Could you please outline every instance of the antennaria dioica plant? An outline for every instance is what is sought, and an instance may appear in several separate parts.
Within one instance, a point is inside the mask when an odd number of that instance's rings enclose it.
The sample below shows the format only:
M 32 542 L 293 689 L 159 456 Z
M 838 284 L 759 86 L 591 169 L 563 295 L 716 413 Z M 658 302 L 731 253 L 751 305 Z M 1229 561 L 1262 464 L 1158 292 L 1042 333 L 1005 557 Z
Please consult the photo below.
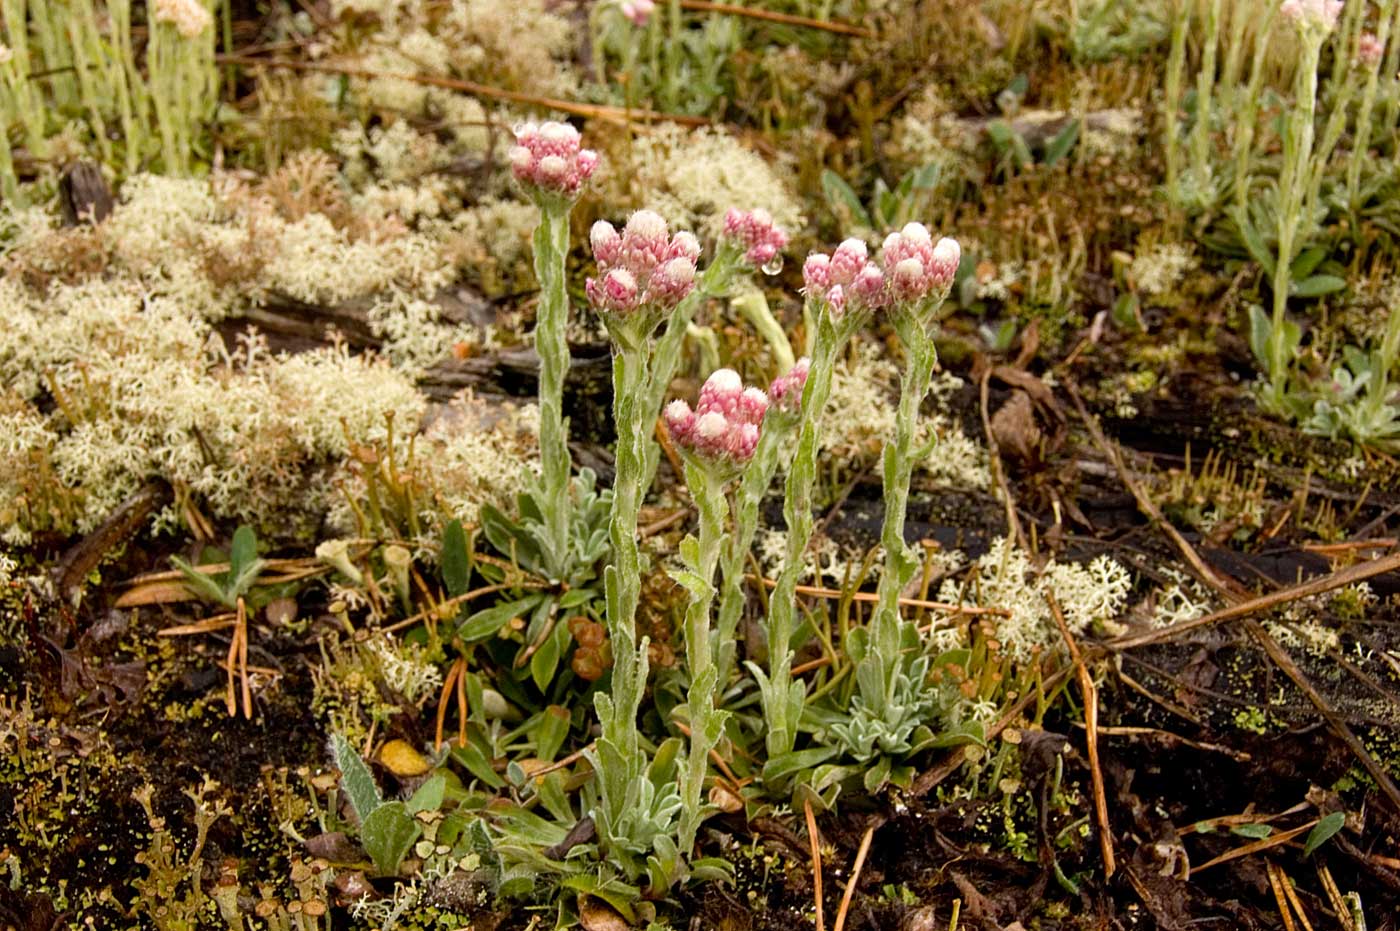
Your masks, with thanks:
M 6 125 L 15 118 L 23 128 L 25 144 L 31 156 L 46 158 L 50 114 L 59 127 L 75 119 L 85 121 L 101 160 L 132 175 L 157 155 L 166 174 L 190 174 L 200 147 L 200 134 L 217 106 L 218 76 L 215 61 L 214 4 L 201 0 L 153 0 L 145 6 L 146 39 L 143 60 L 138 62 L 131 31 L 136 20 L 130 0 L 109 0 L 100 6 L 93 0 L 0 0 L 0 19 L 5 29 L 0 45 L 0 110 Z M 10 197 L 18 194 L 8 137 L 0 140 L 0 185 Z
M 876 749 L 892 753 L 909 749 L 908 736 L 921 721 L 926 665 L 906 663 L 910 656 L 919 652 L 918 631 L 899 617 L 899 597 L 921 562 L 903 537 L 908 495 L 914 467 L 931 453 L 935 439 L 916 444 L 920 407 L 928 392 L 937 357 L 934 333 L 936 313 L 948 294 L 962 255 L 958 243 L 945 237 L 935 244 L 925 226 L 910 222 L 902 231 L 888 235 L 882 247 L 881 262 L 888 284 L 889 316 L 906 354 L 894 435 L 886 441 L 883 454 L 884 514 L 881 539 L 886 563 L 878 587 L 878 601 L 869 634 L 853 630 L 846 649 L 855 665 L 859 694 L 850 728 L 843 728 L 858 759 L 869 757 Z
M 567 123 L 549 122 L 542 125 L 526 124 L 516 129 L 517 143 L 510 155 L 513 173 L 540 209 L 541 219 L 533 234 L 534 265 L 540 289 L 535 336 L 536 351 L 540 361 L 539 389 L 541 474 L 539 495 L 535 496 L 544 524 L 539 542 L 549 572 L 555 580 L 562 579 L 570 561 L 571 513 L 569 486 L 571 467 L 566 424 L 562 412 L 563 385 L 571 361 L 567 343 L 568 301 L 565 272 L 569 241 L 569 217 L 581 188 L 597 166 L 597 154 L 581 147 L 579 132 Z
M 792 638 L 795 632 L 796 584 L 813 531 L 813 494 L 820 443 L 820 420 L 830 394 L 833 366 L 842 348 L 885 301 L 885 278 L 878 266 L 868 260 L 864 241 L 848 238 L 829 256 L 820 253 L 808 257 L 803 270 L 809 312 L 817 323 L 812 358 L 801 402 L 802 418 L 796 451 L 787 476 L 784 509 L 787 537 L 783 566 L 771 595 L 766 628 L 770 665 L 767 674 L 753 662 L 748 664 L 759 683 L 767 733 L 765 738 L 770 761 L 793 751 L 805 700 L 805 685 L 792 677 Z

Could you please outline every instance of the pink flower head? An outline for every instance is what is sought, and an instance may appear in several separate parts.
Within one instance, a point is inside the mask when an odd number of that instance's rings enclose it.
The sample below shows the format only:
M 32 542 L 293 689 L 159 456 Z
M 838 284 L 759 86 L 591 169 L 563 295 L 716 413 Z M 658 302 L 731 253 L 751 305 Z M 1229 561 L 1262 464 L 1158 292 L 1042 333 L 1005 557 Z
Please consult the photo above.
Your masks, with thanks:
M 1292 20 L 1302 27 L 1320 27 L 1325 33 L 1335 27 L 1339 15 L 1343 7 L 1343 0 L 1284 0 L 1278 10 L 1284 17 Z
M 1357 48 L 1357 61 L 1366 67 L 1374 66 L 1381 59 L 1384 49 L 1382 44 L 1374 33 L 1364 32 L 1358 37 Z
M 787 244 L 787 234 L 776 225 L 768 211 L 761 208 L 750 211 L 740 211 L 731 207 L 726 214 L 722 236 L 722 240 L 733 242 L 742 253 L 744 262 L 753 267 L 762 267 L 775 258 Z
M 619 4 L 619 8 L 625 17 L 637 26 L 645 25 L 655 7 L 655 0 L 624 0 Z
M 813 253 L 808 256 L 803 267 L 803 274 L 806 294 L 815 295 L 826 292 L 831 287 L 830 270 L 830 257 L 823 253 Z
M 772 406 L 785 413 L 794 414 L 800 411 L 801 399 L 810 369 L 810 359 L 802 356 L 788 372 L 775 378 L 771 384 L 768 393 L 769 400 Z
M 590 301 L 595 307 L 615 313 L 626 313 L 637 305 L 638 289 L 635 277 L 625 268 L 610 269 L 601 279 L 588 279 L 585 286 L 586 293 Z
M 525 123 L 515 129 L 517 144 L 509 153 L 513 175 L 521 183 L 542 193 L 574 197 L 597 167 L 598 157 L 595 151 L 580 148 L 581 136 L 571 124 L 550 121 L 542 124 Z
M 682 231 L 671 237 L 665 219 L 653 212 L 644 210 L 632 214 L 621 234 L 606 220 L 595 223 L 590 233 L 590 240 L 598 266 L 599 279 L 587 279 L 586 292 L 595 309 L 616 314 L 626 314 L 648 305 L 667 310 L 673 308 L 694 289 L 699 245 L 693 234 Z M 604 283 L 616 271 L 625 271 L 635 286 L 628 303 L 611 301 Z
M 760 428 L 769 403 L 765 393 L 755 388 L 745 388 L 738 374 L 729 368 L 713 372 L 702 387 L 694 411 L 685 401 L 677 400 L 667 405 L 664 412 L 668 429 L 673 439 L 685 450 L 708 459 L 739 464 L 748 461 L 755 451 L 760 434 Z
M 828 306 L 833 316 L 838 319 L 844 314 L 848 301 L 854 301 L 854 306 L 870 309 L 877 309 L 889 303 L 886 276 L 876 264 L 870 261 L 865 243 L 857 239 L 846 239 L 830 256 L 811 254 L 804 264 L 805 293 L 820 299 Z
M 900 231 L 889 234 L 882 245 L 881 264 L 890 281 L 892 299 L 897 301 L 915 303 L 944 296 L 951 285 L 961 258 L 960 247 L 956 241 L 945 237 L 935 243 L 925 227 L 917 223 L 909 223 Z

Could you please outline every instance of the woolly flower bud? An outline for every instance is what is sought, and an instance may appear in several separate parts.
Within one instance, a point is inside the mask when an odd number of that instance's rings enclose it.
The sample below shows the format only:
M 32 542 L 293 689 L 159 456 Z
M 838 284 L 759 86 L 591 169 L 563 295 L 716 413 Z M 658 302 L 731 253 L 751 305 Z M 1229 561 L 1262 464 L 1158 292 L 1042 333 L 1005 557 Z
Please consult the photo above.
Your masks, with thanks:
M 813 253 L 808 256 L 804 263 L 803 274 L 806 294 L 815 295 L 826 292 L 831 285 L 830 270 L 830 257 L 822 253 Z
M 672 238 L 667 250 L 667 258 L 687 258 L 693 265 L 698 259 L 701 252 L 701 247 L 697 238 L 688 231 L 678 231 Z
M 726 213 L 722 239 L 733 243 L 743 254 L 743 261 L 751 266 L 760 267 L 771 261 L 787 244 L 788 238 L 786 233 L 775 225 L 771 214 L 761 208 L 746 212 L 731 208 Z
M 864 241 L 852 238 L 842 242 L 833 253 L 830 260 L 830 280 L 833 284 L 848 285 L 854 281 L 856 276 L 864 267 L 868 259 L 868 251 Z
M 592 227 L 590 231 L 590 244 L 595 257 L 600 265 L 611 265 L 616 263 L 622 247 L 622 239 L 613 225 L 607 221 L 599 220 Z
M 886 279 L 884 274 L 873 264 L 866 263 L 857 274 L 850 288 L 852 296 L 860 302 L 863 306 L 871 308 L 879 308 L 885 304 L 885 289 Z
M 694 429 L 696 417 L 689 404 L 683 400 L 676 399 L 665 406 L 664 413 L 668 431 L 674 440 L 683 444 L 690 444 Z
M 677 257 L 666 262 L 653 273 L 647 287 L 646 294 L 647 301 L 668 308 L 673 307 L 692 291 L 695 285 L 696 267 L 693 261 L 682 257 Z
M 542 124 L 526 123 L 515 128 L 517 144 L 510 152 L 512 172 L 517 180 L 541 193 L 574 197 L 597 167 L 598 157 L 595 152 L 580 148 L 581 136 L 571 124 L 550 121 Z
M 630 236 L 643 241 L 665 241 L 670 233 L 665 219 L 655 212 L 648 210 L 641 210 L 632 214 L 625 227 L 625 232 Z
M 200 0 L 155 0 L 155 21 L 172 24 L 179 34 L 186 39 L 194 39 L 212 26 L 212 15 Z
M 802 396 L 810 369 L 810 359 L 802 356 L 788 372 L 775 378 L 769 387 L 768 396 L 771 404 L 785 413 L 794 414 L 799 413 Z
M 764 415 L 768 405 L 768 395 L 755 388 L 745 388 L 738 374 L 731 369 L 720 369 L 712 373 L 701 389 L 695 410 L 683 401 L 672 401 L 665 409 L 667 426 L 673 439 L 688 452 L 716 461 L 742 463 L 751 458 L 756 448 Z
M 753 424 L 760 424 L 765 416 L 769 403 L 769 399 L 767 393 L 757 387 L 747 387 L 742 393 L 735 413 L 744 421 Z
M 1325 33 L 1334 28 L 1343 6 L 1342 0 L 1284 0 L 1278 10 L 1284 17 L 1292 20 L 1301 27 L 1320 27 Z
M 589 278 L 585 284 L 585 291 L 590 301 L 596 308 L 623 315 L 637 308 L 639 294 L 636 278 L 625 268 L 617 268 L 607 272 L 601 280 Z
M 900 302 L 915 303 L 931 298 L 941 298 L 950 286 L 960 261 L 960 248 L 957 241 L 944 237 L 935 245 L 926 228 L 916 223 L 910 223 L 902 230 L 887 236 L 882 247 L 881 262 L 890 283 L 890 297 Z
M 1384 49 L 1377 36 L 1369 32 L 1364 32 L 1358 37 L 1356 54 L 1358 62 L 1365 66 L 1374 66 L 1381 59 Z
M 846 298 L 844 290 L 842 286 L 838 284 L 832 287 L 825 296 L 826 301 L 834 318 L 839 320 L 844 314 L 846 303 Z

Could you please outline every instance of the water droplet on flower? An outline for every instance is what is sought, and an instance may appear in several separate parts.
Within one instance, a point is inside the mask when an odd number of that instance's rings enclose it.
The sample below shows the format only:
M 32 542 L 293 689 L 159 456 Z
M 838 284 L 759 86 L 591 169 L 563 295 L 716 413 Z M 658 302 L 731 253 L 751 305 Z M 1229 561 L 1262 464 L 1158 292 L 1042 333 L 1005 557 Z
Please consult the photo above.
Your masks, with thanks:
M 783 267 L 783 254 L 779 252 L 761 266 L 762 273 L 771 276 L 779 274 Z

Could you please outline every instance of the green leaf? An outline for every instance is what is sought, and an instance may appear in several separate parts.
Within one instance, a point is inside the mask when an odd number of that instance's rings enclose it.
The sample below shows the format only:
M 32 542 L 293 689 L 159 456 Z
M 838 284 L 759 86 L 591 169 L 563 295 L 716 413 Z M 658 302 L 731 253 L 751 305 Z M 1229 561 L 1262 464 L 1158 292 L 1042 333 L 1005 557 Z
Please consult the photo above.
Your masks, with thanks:
M 822 172 L 821 181 L 823 191 L 831 208 L 838 218 L 857 227 L 868 229 L 874 228 L 870 217 L 855 192 L 847 182 L 834 172 L 828 169 Z
M 1290 295 L 1300 297 L 1315 297 L 1344 290 L 1346 286 L 1346 280 L 1334 275 L 1319 274 L 1294 283 L 1290 289 Z
M 458 628 L 458 636 L 466 643 L 477 642 L 491 638 L 512 620 L 521 616 L 541 602 L 545 596 L 536 593 L 517 600 L 499 603 L 476 613 L 467 618 Z
M 230 579 L 235 580 L 242 576 L 248 567 L 254 564 L 257 559 L 257 545 L 255 533 L 250 527 L 244 525 L 237 528 L 233 536 L 230 557 Z
M 441 570 L 444 583 L 450 596 L 457 597 L 469 591 L 471 568 L 471 558 L 468 548 L 467 538 L 461 521 L 454 519 L 445 528 L 443 538 L 441 560 Z
M 772 781 L 792 773 L 813 768 L 836 755 L 838 747 L 816 747 L 808 749 L 778 754 L 767 761 L 763 767 L 762 773 L 764 781 Z
M 336 766 L 342 774 L 341 785 L 346 794 L 357 817 L 362 824 L 381 803 L 381 797 L 371 772 L 358 753 L 341 734 L 334 734 L 330 740 Z
M 1315 246 L 1302 252 L 1293 260 L 1290 269 L 1290 275 L 1295 280 L 1301 280 L 1308 277 L 1328 255 L 1328 250 L 1322 246 Z
M 1262 266 L 1267 277 L 1272 281 L 1275 276 L 1276 261 L 1274 255 L 1267 247 L 1245 211 L 1237 209 L 1231 211 L 1231 215 L 1235 222 L 1246 250 L 1252 258 Z
M 559 599 L 559 607 L 566 610 L 583 605 L 597 598 L 599 594 L 592 588 L 574 588 L 563 594 Z
M 231 609 L 236 608 L 236 598 L 230 599 L 222 586 L 211 576 L 200 571 L 180 557 L 171 557 L 171 562 L 182 573 L 186 587 L 197 597 L 203 600 L 223 605 Z
M 1067 154 L 1077 142 L 1080 131 L 1080 121 L 1077 117 L 1068 122 L 1065 126 L 1047 145 L 1043 162 L 1048 166 L 1053 166 Z
M 1231 828 L 1231 833 L 1243 837 L 1256 840 L 1265 838 L 1272 834 L 1272 827 L 1266 824 L 1258 823 L 1243 824 L 1236 825 Z
M 406 804 L 407 810 L 410 814 L 415 814 L 421 811 L 436 811 L 441 809 L 445 798 L 447 786 L 447 779 L 444 773 L 439 772 L 432 775 L 415 791 Z
M 1270 346 L 1272 330 L 1272 320 L 1260 305 L 1251 305 L 1250 310 L 1250 344 L 1251 350 L 1263 370 L 1268 373 L 1271 366 Z
M 1345 823 L 1345 813 L 1339 811 L 1323 816 L 1309 833 L 1304 844 L 1304 856 L 1310 856 L 1323 844 L 1341 830 Z
M 995 120 L 987 125 L 986 131 L 994 146 L 1003 158 L 1009 158 L 1017 168 L 1024 168 L 1032 162 L 1031 152 L 1023 136 L 1014 130 L 1010 124 L 1003 120 Z
M 374 862 L 376 870 L 382 875 L 390 876 L 397 875 L 398 866 L 419 835 L 420 826 L 401 801 L 382 803 L 365 820 L 361 830 L 361 843 Z
M 573 720 L 568 709 L 559 705 L 550 705 L 541 712 L 531 731 L 531 735 L 535 743 L 536 755 L 543 760 L 552 762 L 558 753 L 568 735 Z
M 543 693 L 554 680 L 560 660 L 570 637 L 567 625 L 557 621 L 555 626 L 530 659 L 530 673 L 537 686 Z
M 494 770 L 491 763 L 477 746 L 469 742 L 464 746 L 454 746 L 451 751 L 451 757 L 463 766 L 477 779 L 484 784 L 494 789 L 502 789 L 507 785 Z

